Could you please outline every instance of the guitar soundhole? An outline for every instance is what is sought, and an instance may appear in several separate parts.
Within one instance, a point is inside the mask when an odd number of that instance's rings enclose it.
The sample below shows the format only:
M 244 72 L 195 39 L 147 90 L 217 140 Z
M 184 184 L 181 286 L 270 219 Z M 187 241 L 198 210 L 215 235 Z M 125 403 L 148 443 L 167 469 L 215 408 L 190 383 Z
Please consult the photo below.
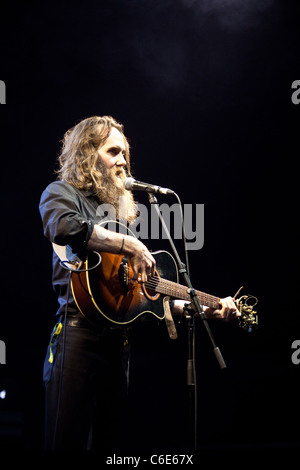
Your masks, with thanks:
M 157 271 L 156 271 L 154 276 L 153 276 L 147 281 L 143 284 L 142 285 L 142 289 L 144 293 L 148 300 L 155 301 L 159 298 L 160 294 L 161 293 L 158 293 L 156 289 L 159 283 L 159 275 Z

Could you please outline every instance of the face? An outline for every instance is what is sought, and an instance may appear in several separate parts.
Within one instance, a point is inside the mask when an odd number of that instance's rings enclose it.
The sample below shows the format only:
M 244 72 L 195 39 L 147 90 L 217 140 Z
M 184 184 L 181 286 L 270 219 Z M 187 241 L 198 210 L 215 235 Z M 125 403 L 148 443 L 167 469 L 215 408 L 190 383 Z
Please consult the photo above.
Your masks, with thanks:
M 97 151 L 100 161 L 105 165 L 108 170 L 115 169 L 116 175 L 117 176 L 122 173 L 122 168 L 126 167 L 126 161 L 125 157 L 126 153 L 126 149 L 124 139 L 121 133 L 114 127 L 112 127 L 111 132 L 104 145 L 100 146 Z
M 104 144 L 97 149 L 99 160 L 99 169 L 103 175 L 101 187 L 98 188 L 98 196 L 101 201 L 106 204 L 111 204 L 120 220 L 126 220 L 131 223 L 137 217 L 137 207 L 133 198 L 131 191 L 126 190 L 124 186 L 124 181 L 127 176 L 125 169 L 126 163 L 125 154 L 126 156 L 126 148 L 123 136 L 117 129 L 113 127 L 109 136 Z

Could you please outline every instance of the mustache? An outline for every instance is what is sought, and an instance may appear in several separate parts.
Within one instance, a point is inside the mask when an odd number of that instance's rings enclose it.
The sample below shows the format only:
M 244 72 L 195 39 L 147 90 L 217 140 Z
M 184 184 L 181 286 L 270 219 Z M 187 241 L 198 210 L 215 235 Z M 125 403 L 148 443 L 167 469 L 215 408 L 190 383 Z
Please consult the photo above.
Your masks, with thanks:
M 99 171 L 101 172 L 104 179 L 104 181 L 115 180 L 115 178 L 118 178 L 118 180 L 124 180 L 129 176 L 127 171 L 126 170 L 123 166 L 115 166 L 109 169 L 106 166 L 103 162 L 99 161 L 97 166 Z
M 111 169 L 111 173 L 113 176 L 117 176 L 118 178 L 125 179 L 129 176 L 128 175 L 126 171 L 123 167 L 114 167 Z

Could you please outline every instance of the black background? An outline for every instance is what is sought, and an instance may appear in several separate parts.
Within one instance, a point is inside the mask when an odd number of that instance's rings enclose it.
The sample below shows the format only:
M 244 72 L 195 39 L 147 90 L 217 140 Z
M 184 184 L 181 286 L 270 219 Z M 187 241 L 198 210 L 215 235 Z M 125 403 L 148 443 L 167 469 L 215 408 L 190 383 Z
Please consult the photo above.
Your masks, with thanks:
M 242 284 L 245 293 L 257 295 L 260 328 L 249 336 L 235 324 L 211 323 L 213 334 L 227 364 L 227 371 L 220 371 L 202 326 L 197 327 L 198 445 L 202 449 L 263 448 L 294 448 L 299 444 L 299 367 L 291 362 L 292 342 L 300 338 L 298 295 L 298 128 L 300 107 L 291 103 L 292 82 L 300 78 L 299 61 L 299 9 L 297 0 L 232 1 L 152 0 L 112 0 L 108 2 L 5 2 L 1 4 L 1 79 L 6 82 L 7 103 L 0 108 L 2 169 L 1 226 L 2 294 L 0 339 L 6 342 L 7 364 L 0 366 L 1 389 L 7 389 L 7 399 L 0 401 L 1 441 L 5 448 L 43 449 L 43 403 L 42 364 L 57 304 L 51 289 L 51 247 L 43 236 L 38 207 L 40 195 L 46 185 L 55 178 L 53 171 L 64 132 L 82 119 L 94 115 L 111 115 L 123 123 L 131 145 L 133 173 L 137 179 L 169 187 L 178 193 L 183 204 L 205 204 L 205 240 L 202 250 L 190 251 L 191 280 L 196 288 L 221 297 L 234 294 Z M 179 341 L 170 342 L 163 331 L 143 330 L 135 340 L 130 419 L 123 435 L 130 436 L 131 449 L 176 449 L 187 446 L 187 399 L 185 374 L 187 345 L 186 326 L 179 326 Z M 148 204 L 143 194 L 137 194 L 140 201 Z M 175 241 L 182 257 L 182 242 Z M 161 248 L 169 248 L 165 241 Z

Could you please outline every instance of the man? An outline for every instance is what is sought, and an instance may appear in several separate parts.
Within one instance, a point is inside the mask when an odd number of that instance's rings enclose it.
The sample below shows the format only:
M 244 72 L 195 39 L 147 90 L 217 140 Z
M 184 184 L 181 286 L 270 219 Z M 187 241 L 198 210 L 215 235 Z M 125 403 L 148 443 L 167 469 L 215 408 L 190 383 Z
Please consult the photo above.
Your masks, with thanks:
M 116 445 L 125 410 L 127 385 L 125 371 L 123 366 L 124 336 L 125 329 L 106 324 L 95 328 L 79 311 L 71 290 L 69 273 L 60 262 L 55 250 L 53 254 L 53 286 L 58 298 L 57 324 L 53 331 L 45 360 L 44 379 L 46 390 L 46 429 L 45 444 L 47 449 L 77 449 L 110 448 Z M 117 219 L 129 224 L 137 218 L 137 206 L 130 191 L 124 189 L 124 180 L 130 173 L 130 155 L 128 142 L 123 131 L 123 126 L 109 116 L 99 117 L 95 116 L 82 121 L 65 133 L 59 161 L 58 179 L 49 185 L 41 196 L 40 209 L 45 235 L 56 247 L 67 247 L 70 253 L 83 260 L 89 251 L 122 254 L 127 257 L 133 270 L 133 281 L 143 283 L 154 274 L 156 263 L 154 257 L 143 243 L 136 238 L 107 229 L 100 224 L 102 217 L 97 210 L 100 204 L 104 203 L 112 207 Z M 220 311 L 205 307 L 205 314 L 227 321 L 239 315 L 232 298 L 222 299 Z M 172 307 L 174 314 L 182 312 L 184 301 L 175 300 Z

